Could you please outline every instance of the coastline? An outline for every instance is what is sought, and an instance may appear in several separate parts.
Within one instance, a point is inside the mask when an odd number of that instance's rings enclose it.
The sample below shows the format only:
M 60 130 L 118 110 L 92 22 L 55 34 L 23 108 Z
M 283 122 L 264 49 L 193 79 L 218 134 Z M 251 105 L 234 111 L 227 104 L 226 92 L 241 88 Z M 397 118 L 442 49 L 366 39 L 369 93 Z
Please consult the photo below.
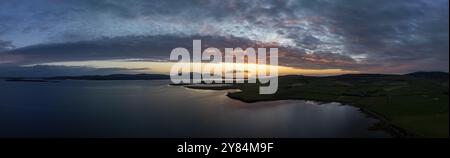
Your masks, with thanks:
M 332 102 L 336 102 L 341 104 L 350 106 L 358 108 L 363 113 L 380 121 L 378 124 L 374 125 L 375 129 L 373 130 L 382 130 L 388 133 L 395 138 L 411 138 L 416 137 L 418 136 L 394 124 L 388 119 L 384 116 L 378 113 L 369 110 L 355 104 L 356 103 L 338 101 L 334 100 L 324 100 L 326 99 L 321 100 L 315 99 L 306 98 L 298 99 L 300 98 L 290 99 L 275 99 L 275 98 L 263 100 L 251 100 L 231 95 L 229 95 L 234 93 L 227 92 L 227 97 L 247 103 L 252 103 L 268 101 L 289 100 L 307 100 L 321 102 L 328 103 Z
M 448 124 L 449 118 L 448 107 L 448 73 L 417 73 L 401 75 L 365 74 L 342 75 L 336 76 L 316 77 L 296 75 L 280 76 L 277 93 L 269 95 L 259 94 L 259 87 L 265 86 L 257 83 L 253 84 L 235 84 L 234 86 L 222 87 L 214 87 L 198 85 L 194 86 L 185 85 L 186 88 L 204 89 L 213 90 L 238 89 L 241 91 L 225 94 L 230 98 L 249 103 L 263 101 L 286 100 L 309 100 L 323 102 L 336 102 L 349 105 L 360 108 L 364 113 L 381 121 L 379 127 L 386 129 L 398 137 L 431 138 L 448 138 L 448 132 L 449 128 Z

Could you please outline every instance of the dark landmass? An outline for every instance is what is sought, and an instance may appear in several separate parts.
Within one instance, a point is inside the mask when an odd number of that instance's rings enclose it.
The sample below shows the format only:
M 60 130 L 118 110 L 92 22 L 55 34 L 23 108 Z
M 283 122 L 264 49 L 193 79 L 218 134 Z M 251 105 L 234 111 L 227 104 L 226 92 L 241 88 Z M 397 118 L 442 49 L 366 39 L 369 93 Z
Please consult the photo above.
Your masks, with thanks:
M 12 82 L 53 82 L 55 81 L 51 81 L 40 79 L 33 79 L 17 78 L 12 78 L 8 79 L 5 79 L 5 81 Z
M 46 77 L 39 78 L 37 77 L 33 78 L 19 77 L 8 77 L 2 78 L 6 81 L 25 82 L 54 82 L 60 80 L 161 80 L 170 79 L 170 76 L 166 75 L 158 74 L 114 74 L 110 75 L 96 75 L 76 76 L 66 76 Z
M 166 75 L 158 74 L 113 74 L 111 75 L 96 75 L 76 76 L 66 76 L 48 77 L 42 79 L 49 80 L 159 80 L 170 79 L 170 76 Z
M 213 90 L 223 90 L 234 89 L 238 89 L 235 84 L 210 84 L 204 85 L 198 84 L 200 85 L 185 85 L 184 87 L 190 88 L 192 89 L 196 89 Z
M 283 76 L 279 78 L 279 87 L 277 93 L 270 95 L 259 95 L 259 84 L 236 84 L 229 89 L 239 89 L 239 92 L 229 92 L 227 95 L 231 98 L 240 100 L 246 102 L 252 102 L 278 100 L 292 99 L 311 100 L 325 102 L 338 102 L 358 107 L 367 113 L 380 119 L 383 123 L 383 128 L 401 137 L 449 137 L 449 74 L 444 72 L 418 72 L 402 75 L 366 74 L 351 74 L 335 76 L 321 77 L 299 76 L 295 75 Z M 202 89 L 217 89 L 216 87 L 212 88 L 202 87 Z M 197 85 L 196 89 L 200 89 Z

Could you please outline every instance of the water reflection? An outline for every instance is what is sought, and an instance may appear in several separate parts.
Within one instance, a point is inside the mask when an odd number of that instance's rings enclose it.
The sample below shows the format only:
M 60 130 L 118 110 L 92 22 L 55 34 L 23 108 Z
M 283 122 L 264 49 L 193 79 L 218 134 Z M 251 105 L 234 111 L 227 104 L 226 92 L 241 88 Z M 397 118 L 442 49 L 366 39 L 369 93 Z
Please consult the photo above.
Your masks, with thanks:
M 389 137 L 389 135 L 381 131 L 371 131 L 367 129 L 378 121 L 367 117 L 356 108 L 349 106 L 343 106 L 338 103 L 319 104 L 312 102 L 292 100 L 250 103 L 246 103 L 228 98 L 225 91 L 197 90 L 176 86 L 169 86 L 167 81 L 65 81 L 57 83 L 32 83 L 6 82 L 0 81 L 0 94 L 1 98 L 0 109 L 0 137 Z

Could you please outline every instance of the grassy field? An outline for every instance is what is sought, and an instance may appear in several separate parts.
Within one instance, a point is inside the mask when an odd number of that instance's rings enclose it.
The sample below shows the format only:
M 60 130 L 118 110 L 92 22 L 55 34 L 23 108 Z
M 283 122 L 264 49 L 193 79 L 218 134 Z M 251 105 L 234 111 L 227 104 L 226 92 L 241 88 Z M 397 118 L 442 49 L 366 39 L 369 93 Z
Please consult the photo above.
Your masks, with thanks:
M 259 84 L 238 84 L 234 87 L 242 91 L 227 94 L 229 97 L 247 102 L 267 101 L 271 100 L 294 99 L 299 99 L 320 101 L 327 102 L 339 102 L 359 107 L 367 112 L 377 116 L 385 122 L 390 127 L 398 129 L 396 133 L 403 133 L 399 136 L 414 137 L 449 137 L 449 96 L 448 98 L 449 84 L 448 73 L 432 72 L 423 72 L 404 75 L 378 75 L 360 74 L 323 77 L 291 76 L 284 76 L 279 78 L 279 87 L 277 93 L 270 95 L 259 95 Z

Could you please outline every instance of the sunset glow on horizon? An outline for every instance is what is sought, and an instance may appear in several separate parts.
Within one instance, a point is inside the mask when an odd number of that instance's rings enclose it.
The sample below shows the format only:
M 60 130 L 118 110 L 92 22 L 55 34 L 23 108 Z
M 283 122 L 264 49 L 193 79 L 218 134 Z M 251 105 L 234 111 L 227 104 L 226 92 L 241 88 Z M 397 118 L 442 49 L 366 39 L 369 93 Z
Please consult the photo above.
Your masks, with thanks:
M 176 62 L 164 61 L 140 61 L 121 59 L 116 60 L 100 60 L 78 61 L 56 62 L 43 63 L 39 64 L 23 65 L 24 67 L 41 66 L 58 66 L 77 67 L 98 68 L 96 69 L 108 68 L 112 68 L 127 69 L 131 70 L 136 73 L 146 73 L 165 74 L 169 74 L 170 70 L 172 66 Z M 297 68 L 285 66 L 275 66 L 279 68 L 278 69 L 278 73 L 280 76 L 287 75 L 302 75 L 321 76 L 334 75 L 354 73 L 361 73 L 357 71 L 338 69 L 307 69 Z M 202 63 L 202 67 L 204 67 L 208 64 L 213 66 L 219 68 L 221 64 L 233 64 L 236 70 L 241 70 L 248 66 L 257 66 L 260 72 L 265 67 L 270 68 L 272 66 L 268 65 L 248 64 L 238 63 Z M 254 76 L 256 74 L 252 74 L 249 70 L 250 76 Z

